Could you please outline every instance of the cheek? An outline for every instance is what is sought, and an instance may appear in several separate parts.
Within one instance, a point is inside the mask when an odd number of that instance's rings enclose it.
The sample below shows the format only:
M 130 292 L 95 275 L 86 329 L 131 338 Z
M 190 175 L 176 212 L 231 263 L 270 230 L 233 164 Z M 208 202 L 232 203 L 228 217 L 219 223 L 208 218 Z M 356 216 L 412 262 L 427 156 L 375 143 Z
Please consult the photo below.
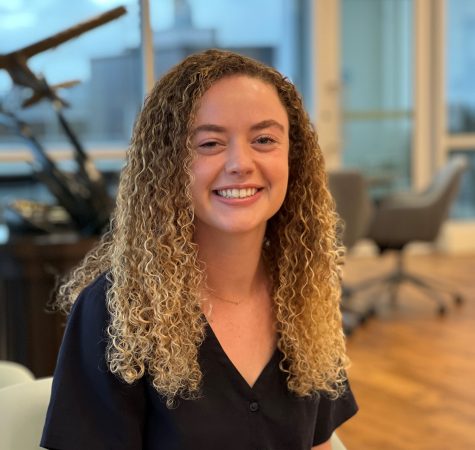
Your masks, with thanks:
M 282 164 L 281 173 L 282 194 L 281 192 L 282 199 L 281 199 L 283 204 L 283 202 L 287 193 L 289 178 L 289 167 L 288 160 Z
M 199 171 L 196 162 L 193 162 L 191 166 L 191 192 L 192 196 L 193 206 L 196 206 L 196 198 L 198 190 L 199 181 L 201 177 L 199 175 Z
M 285 191 L 287 192 L 289 177 L 290 169 L 289 152 L 289 148 L 287 148 L 287 153 L 284 164 L 283 163 L 285 175 Z
M 192 163 L 191 168 L 191 172 L 192 180 L 191 189 L 192 199 L 195 207 L 200 200 L 207 192 L 211 177 L 210 172 L 208 165 L 203 160 L 197 159 Z
M 205 167 L 202 161 L 198 159 L 196 159 L 191 165 L 192 186 L 192 190 L 193 189 L 201 183 L 203 179 L 205 168 Z
M 288 161 L 286 160 L 280 160 L 279 163 L 274 166 L 273 174 L 274 180 L 274 182 L 278 184 L 286 191 L 288 183 L 289 175 L 289 168 Z
M 288 179 L 289 181 L 288 174 L 288 169 L 285 173 L 285 178 L 283 177 L 282 185 L 281 200 L 283 204 L 285 198 L 287 194 L 288 186 Z

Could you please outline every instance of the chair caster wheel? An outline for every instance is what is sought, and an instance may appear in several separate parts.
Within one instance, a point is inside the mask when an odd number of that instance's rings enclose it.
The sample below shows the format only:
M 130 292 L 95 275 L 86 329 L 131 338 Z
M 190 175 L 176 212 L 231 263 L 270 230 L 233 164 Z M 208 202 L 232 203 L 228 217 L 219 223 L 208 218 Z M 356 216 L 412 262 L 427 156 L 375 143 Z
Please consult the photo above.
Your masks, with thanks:
M 366 311 L 365 315 L 365 319 L 369 319 L 375 317 L 377 313 L 376 307 L 372 306 Z
M 464 300 L 462 296 L 458 294 L 457 293 L 454 297 L 454 301 L 455 305 L 459 306 L 463 304 Z
M 362 314 L 362 315 L 357 318 L 358 325 L 363 325 L 367 322 L 367 318 L 366 316 Z
M 444 306 L 439 306 L 437 312 L 440 317 L 441 315 L 441 317 L 446 315 L 447 311 L 446 307 Z

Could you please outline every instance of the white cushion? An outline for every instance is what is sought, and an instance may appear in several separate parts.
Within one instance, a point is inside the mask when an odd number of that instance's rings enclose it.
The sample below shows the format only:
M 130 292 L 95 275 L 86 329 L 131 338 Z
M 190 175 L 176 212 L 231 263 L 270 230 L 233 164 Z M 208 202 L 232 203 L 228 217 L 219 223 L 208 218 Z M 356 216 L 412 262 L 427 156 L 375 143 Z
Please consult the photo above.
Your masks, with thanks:
M 27 450 L 38 449 L 44 424 L 51 391 L 52 377 L 51 377 L 8 386 L 0 389 L 0 450 Z
M 25 382 L 34 380 L 34 375 L 29 369 L 22 365 L 14 362 L 8 361 L 0 361 L 0 388 L 11 385 Z

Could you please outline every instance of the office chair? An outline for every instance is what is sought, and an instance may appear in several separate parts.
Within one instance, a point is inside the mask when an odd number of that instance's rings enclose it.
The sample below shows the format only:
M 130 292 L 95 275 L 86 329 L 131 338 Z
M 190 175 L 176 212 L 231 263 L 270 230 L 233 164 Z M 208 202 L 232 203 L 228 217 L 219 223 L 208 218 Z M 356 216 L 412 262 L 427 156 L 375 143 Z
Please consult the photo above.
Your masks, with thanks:
M 22 365 L 14 362 L 1 360 L 0 363 L 0 388 L 15 384 L 23 383 L 25 382 L 34 380 L 34 375 L 29 369 Z
M 45 420 L 50 397 L 52 378 L 39 379 L 9 386 L 0 389 L 0 438 L 0 450 L 29 450 L 38 449 Z
M 330 441 L 332 450 L 346 450 L 346 448 L 336 433 L 334 432 L 331 437 Z
M 340 218 L 343 222 L 343 228 L 339 230 L 340 238 L 348 253 L 358 241 L 366 236 L 371 219 L 373 215 L 373 205 L 368 193 L 367 184 L 361 172 L 355 169 L 347 169 L 343 168 L 328 173 L 329 188 L 335 202 L 336 210 Z M 350 300 L 354 292 L 353 288 L 344 282 L 342 284 L 342 301 L 341 305 L 343 317 L 343 324 L 345 332 L 348 336 L 359 325 L 365 321 L 368 316 L 368 311 L 354 310 L 350 304 Z
M 461 157 L 453 157 L 435 176 L 427 189 L 421 192 L 412 192 L 396 193 L 383 198 L 377 207 L 367 235 L 377 246 L 380 254 L 392 250 L 397 252 L 397 261 L 396 268 L 386 276 L 370 279 L 354 287 L 358 291 L 363 290 L 376 286 L 387 286 L 389 290 L 391 303 L 396 303 L 399 286 L 405 282 L 409 283 L 425 292 L 436 302 L 438 314 L 442 315 L 446 313 L 447 306 L 440 292 L 444 292 L 450 295 L 456 304 L 461 304 L 463 300 L 462 296 L 456 291 L 451 289 L 439 280 L 434 280 L 414 274 L 406 270 L 404 263 L 404 250 L 408 244 L 418 241 L 434 243 L 444 222 L 448 216 L 450 208 L 457 194 L 459 188 L 461 177 L 467 166 L 465 158 Z

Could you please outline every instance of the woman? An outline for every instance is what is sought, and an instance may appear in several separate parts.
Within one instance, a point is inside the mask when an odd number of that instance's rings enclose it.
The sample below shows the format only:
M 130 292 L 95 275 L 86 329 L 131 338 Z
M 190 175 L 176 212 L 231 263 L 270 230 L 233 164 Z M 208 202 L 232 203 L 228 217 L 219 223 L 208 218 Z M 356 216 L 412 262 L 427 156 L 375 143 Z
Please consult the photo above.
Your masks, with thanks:
M 332 431 L 355 413 L 357 408 L 345 378 L 346 358 L 339 309 L 338 249 L 335 233 L 336 217 L 326 182 L 323 158 L 314 131 L 293 85 L 275 70 L 253 60 L 229 52 L 213 50 L 190 56 L 164 76 L 151 92 L 138 119 L 119 186 L 116 207 L 110 231 L 59 290 L 59 303 L 66 311 L 72 307 L 56 369 L 42 446 L 57 449 L 290 449 L 329 449 Z

